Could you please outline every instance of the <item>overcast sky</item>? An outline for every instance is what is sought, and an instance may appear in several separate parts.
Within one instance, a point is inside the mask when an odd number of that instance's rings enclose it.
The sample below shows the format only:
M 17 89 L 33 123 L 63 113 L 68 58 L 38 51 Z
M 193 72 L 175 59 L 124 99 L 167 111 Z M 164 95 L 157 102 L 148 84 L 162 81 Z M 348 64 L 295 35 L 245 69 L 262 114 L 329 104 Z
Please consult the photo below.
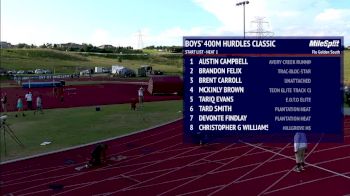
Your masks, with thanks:
M 236 7 L 237 0 L 153 0 L 146 1 L 142 0 L 1 0 L 1 41 L 7 41 L 13 44 L 24 43 L 40 45 L 44 43 L 64 43 L 68 42 L 83 43 L 90 43 L 95 45 L 110 44 L 117 46 L 131 46 L 138 48 L 139 32 L 141 32 L 143 46 L 156 45 L 182 45 L 182 36 L 205 36 L 209 35 L 220 36 L 228 35 L 233 36 L 243 36 L 243 7 Z M 345 36 L 345 45 L 350 45 L 350 0 L 248 0 L 251 2 L 246 6 L 246 31 L 254 30 L 257 26 L 250 22 L 257 17 L 265 17 L 265 29 L 273 32 L 275 36 Z

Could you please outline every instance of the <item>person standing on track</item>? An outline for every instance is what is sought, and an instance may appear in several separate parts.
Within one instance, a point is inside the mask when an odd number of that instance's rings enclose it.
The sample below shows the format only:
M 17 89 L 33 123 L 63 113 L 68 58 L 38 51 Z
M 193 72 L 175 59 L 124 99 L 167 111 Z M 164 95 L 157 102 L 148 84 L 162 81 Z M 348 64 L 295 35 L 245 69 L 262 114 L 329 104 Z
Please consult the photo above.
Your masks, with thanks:
M 345 92 L 345 102 L 348 106 L 349 108 L 350 106 L 350 91 L 346 91 L 348 92 Z
M 136 98 L 132 98 L 131 101 L 131 110 L 135 110 L 134 111 L 136 110 L 137 100 Z
M 36 99 L 36 111 L 34 111 L 34 116 L 36 113 L 37 112 L 41 112 L 39 113 L 43 114 L 42 99 L 42 97 L 40 94 Z
M 7 113 L 7 94 L 5 93 L 3 93 L 1 98 L 1 102 L 2 108 L 3 113 Z
M 296 166 L 295 171 L 297 172 L 301 172 L 299 171 L 304 170 L 305 164 L 305 153 L 307 149 L 307 141 L 306 134 L 302 132 L 297 132 L 294 136 L 294 151 L 296 159 Z
M 26 116 L 25 115 L 23 111 L 23 102 L 21 97 L 19 96 L 17 100 L 17 106 L 16 104 L 17 108 L 18 114 L 17 114 L 16 113 L 15 117 L 18 117 L 18 115 L 20 113 L 22 112 L 22 116 Z
M 58 90 L 58 94 L 60 102 L 63 103 L 64 101 L 64 91 L 63 87 L 59 87 Z
M 27 108 L 28 110 L 32 110 L 32 94 L 33 93 L 29 92 L 25 95 L 25 97 L 27 104 Z
M 144 97 L 144 90 L 142 86 L 141 86 L 138 91 L 139 103 L 141 107 L 143 105 Z

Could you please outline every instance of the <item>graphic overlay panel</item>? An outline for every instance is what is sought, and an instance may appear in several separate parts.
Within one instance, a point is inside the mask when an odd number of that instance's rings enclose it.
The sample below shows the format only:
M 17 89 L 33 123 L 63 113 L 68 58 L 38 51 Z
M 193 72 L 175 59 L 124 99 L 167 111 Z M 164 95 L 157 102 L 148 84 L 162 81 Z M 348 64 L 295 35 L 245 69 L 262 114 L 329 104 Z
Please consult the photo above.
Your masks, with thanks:
M 342 99 L 343 63 L 343 37 L 277 37 L 260 39 L 235 37 L 184 37 L 183 43 L 184 47 L 184 81 L 185 85 L 184 104 L 184 138 L 186 142 L 235 142 L 239 141 L 256 142 L 291 142 L 295 133 L 301 131 L 307 134 L 309 142 L 343 142 L 343 103 Z

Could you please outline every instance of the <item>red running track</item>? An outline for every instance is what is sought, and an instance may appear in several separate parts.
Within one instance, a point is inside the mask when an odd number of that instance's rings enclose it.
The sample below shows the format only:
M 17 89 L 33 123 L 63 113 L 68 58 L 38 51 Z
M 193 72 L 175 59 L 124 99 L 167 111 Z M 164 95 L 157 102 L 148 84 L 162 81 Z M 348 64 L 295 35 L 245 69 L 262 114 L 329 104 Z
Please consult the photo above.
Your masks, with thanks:
M 6 92 L 8 97 L 8 111 L 16 111 L 17 96 L 21 96 L 24 103 L 24 109 L 27 109 L 24 99 L 25 94 L 31 91 L 35 100 L 38 95 L 42 95 L 44 109 L 53 108 L 64 108 L 85 106 L 104 105 L 111 104 L 130 103 L 131 99 L 136 98 L 136 100 L 138 95 L 137 92 L 141 85 L 134 82 L 126 82 L 122 83 L 114 84 L 109 84 L 65 86 L 63 89 L 64 102 L 61 102 L 60 96 L 55 96 L 53 88 L 33 88 L 29 89 L 15 88 L 5 88 L 1 89 L 1 92 Z M 167 96 L 152 96 L 145 90 L 144 99 L 146 102 L 151 101 L 174 100 L 179 100 L 183 98 L 180 96 L 169 95 Z M 143 89 L 147 89 L 147 86 L 143 85 Z M 33 102 L 34 107 L 35 106 L 35 102 Z
M 350 193 L 350 117 L 345 117 L 345 142 L 341 144 L 314 144 L 309 146 L 309 152 L 307 156 L 307 166 L 305 171 L 299 173 L 293 172 L 294 162 L 293 148 L 292 144 L 250 144 L 246 143 L 228 144 L 211 144 L 207 146 L 199 146 L 182 143 L 182 120 L 177 121 L 157 128 L 108 141 L 110 158 L 121 154 L 128 158 L 120 161 L 109 161 L 107 165 L 99 168 L 76 171 L 75 167 L 83 165 L 92 150 L 92 145 L 11 163 L 0 165 L 1 173 L 0 193 L 18 195 L 333 195 L 346 195 Z

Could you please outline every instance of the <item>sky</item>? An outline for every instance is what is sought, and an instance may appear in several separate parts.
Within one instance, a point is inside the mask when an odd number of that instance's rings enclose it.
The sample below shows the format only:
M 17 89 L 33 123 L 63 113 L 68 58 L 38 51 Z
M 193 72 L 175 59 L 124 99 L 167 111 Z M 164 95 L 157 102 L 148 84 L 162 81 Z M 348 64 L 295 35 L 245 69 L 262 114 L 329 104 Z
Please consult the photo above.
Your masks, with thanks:
M 108 0 L 1 0 L 1 41 L 6 41 L 14 44 L 23 43 L 39 45 L 46 43 L 65 43 L 69 42 L 80 43 L 89 43 L 97 46 L 105 44 L 110 44 L 116 46 L 131 46 L 136 48 L 154 45 L 182 45 L 182 36 L 243 36 L 243 6 L 235 6 L 239 0 Z M 344 36 L 345 46 L 350 46 L 350 0 L 250 0 L 246 8 L 246 31 L 253 31 L 257 28 L 256 23 L 252 23 L 257 17 L 264 18 L 264 29 L 273 32 L 273 36 Z

